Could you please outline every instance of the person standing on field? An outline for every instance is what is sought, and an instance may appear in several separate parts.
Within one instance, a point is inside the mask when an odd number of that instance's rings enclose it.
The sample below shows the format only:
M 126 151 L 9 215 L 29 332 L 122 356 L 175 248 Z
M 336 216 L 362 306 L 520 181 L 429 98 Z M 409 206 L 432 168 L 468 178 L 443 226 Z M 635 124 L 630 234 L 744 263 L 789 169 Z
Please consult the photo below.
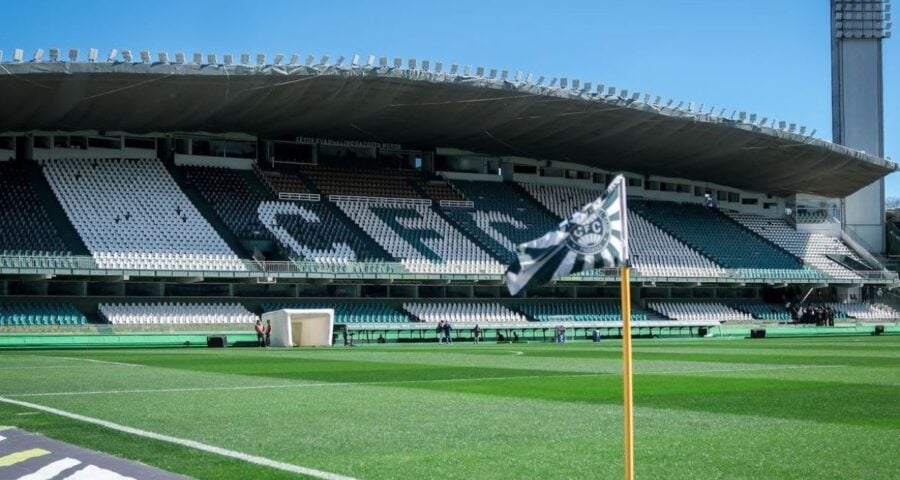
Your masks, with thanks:
M 439 344 L 442 344 L 443 342 L 444 323 L 443 320 L 439 320 L 435 330 L 436 334 Z
M 443 324 L 444 330 L 444 336 L 447 344 L 452 344 L 452 338 L 451 334 L 452 330 L 452 326 L 449 321 L 448 321 Z
M 271 334 L 272 328 L 271 321 L 267 319 L 265 330 L 265 346 L 268 347 L 270 346 Z
M 255 330 L 257 335 L 258 347 L 265 347 L 264 331 L 261 320 L 257 319 L 255 326 Z

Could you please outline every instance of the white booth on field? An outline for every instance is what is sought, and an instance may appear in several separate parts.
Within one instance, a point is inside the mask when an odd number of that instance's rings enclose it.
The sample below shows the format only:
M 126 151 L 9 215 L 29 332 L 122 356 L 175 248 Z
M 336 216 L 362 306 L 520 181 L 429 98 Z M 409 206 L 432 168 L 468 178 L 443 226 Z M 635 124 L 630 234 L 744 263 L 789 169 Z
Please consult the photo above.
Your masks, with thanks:
M 314 346 L 330 346 L 332 342 L 334 315 L 334 309 L 283 309 L 275 311 L 264 313 L 262 319 L 264 325 L 268 321 L 272 322 L 271 347 Z

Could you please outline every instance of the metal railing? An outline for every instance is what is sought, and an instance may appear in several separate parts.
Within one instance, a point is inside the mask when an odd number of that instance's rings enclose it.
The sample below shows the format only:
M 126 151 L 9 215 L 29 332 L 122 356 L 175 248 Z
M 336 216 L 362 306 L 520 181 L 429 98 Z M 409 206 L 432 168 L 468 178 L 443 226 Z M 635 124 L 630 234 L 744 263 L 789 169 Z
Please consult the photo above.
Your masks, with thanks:
M 443 208 L 474 208 L 474 202 L 469 200 L 462 201 L 456 200 L 440 200 L 439 205 Z
M 91 274 L 102 275 L 120 275 L 132 272 L 154 272 L 154 276 L 163 277 L 197 276 L 222 277 L 244 277 L 305 275 L 367 278 L 385 275 L 424 280 L 431 278 L 444 279 L 448 276 L 457 276 L 463 279 L 474 278 L 501 282 L 503 265 L 495 264 L 383 262 L 333 261 L 329 262 L 304 260 L 284 261 L 267 261 L 241 260 L 240 269 L 174 269 L 131 267 L 100 267 L 92 257 L 82 256 L 63 256 L 24 255 L 20 256 L 0 256 L 0 270 L 7 274 L 29 274 L 37 272 L 59 275 Z M 866 271 L 854 271 L 858 278 L 830 278 L 823 274 L 803 276 L 790 274 L 786 271 L 775 270 L 767 273 L 763 270 L 732 269 L 709 275 L 651 275 L 642 273 L 638 267 L 633 274 L 634 280 L 644 282 L 763 283 L 888 283 L 898 282 L 898 273 L 886 270 Z M 592 281 L 603 282 L 618 281 L 620 273 L 618 269 L 597 269 L 563 277 L 560 282 L 579 282 Z
M 421 205 L 431 206 L 433 201 L 429 199 L 413 198 L 376 197 L 341 195 L 329 195 L 327 200 L 334 202 L 340 201 L 349 202 L 388 204 Z
M 321 197 L 319 194 L 304 193 L 284 192 L 278 192 L 278 200 L 299 201 L 305 201 L 316 202 L 320 201 Z

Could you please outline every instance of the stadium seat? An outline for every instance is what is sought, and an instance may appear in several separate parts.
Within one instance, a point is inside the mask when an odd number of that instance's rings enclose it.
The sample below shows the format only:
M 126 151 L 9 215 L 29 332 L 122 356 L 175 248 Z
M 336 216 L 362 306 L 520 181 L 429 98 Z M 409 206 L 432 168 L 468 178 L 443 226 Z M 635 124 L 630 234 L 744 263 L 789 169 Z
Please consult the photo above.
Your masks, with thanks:
M 403 305 L 406 310 L 421 321 L 435 323 L 441 321 L 448 321 L 452 323 L 521 323 L 528 322 L 527 318 L 521 314 L 513 311 L 497 303 L 428 303 L 410 302 Z
M 654 225 L 633 210 L 629 214 L 630 251 L 633 267 L 638 274 L 644 276 L 677 277 L 720 277 L 726 272 L 718 265 Z M 522 183 L 523 188 L 548 209 L 561 219 L 566 218 L 602 194 L 602 190 L 567 186 L 548 185 L 531 183 Z
M 335 202 L 342 211 L 394 258 L 399 259 L 409 271 L 417 273 L 503 273 L 504 267 L 453 227 L 428 205 L 399 203 L 387 201 L 356 201 L 340 200 Z
M 519 305 L 517 309 L 540 322 L 595 322 L 622 321 L 622 312 L 620 304 L 616 302 L 590 302 L 586 303 L 576 302 L 569 303 L 549 302 L 533 303 Z M 650 319 L 647 313 L 641 309 L 633 307 L 630 318 L 634 321 L 644 321 Z
M 99 305 L 99 312 L 110 324 L 119 325 L 172 325 L 195 324 L 242 324 L 253 323 L 259 318 L 239 304 L 205 303 L 146 303 L 110 304 L 104 303 Z
M 86 316 L 69 304 L 45 303 L 15 303 L 11 304 L 0 304 L 0 326 L 12 327 L 18 326 L 85 325 L 86 321 Z
M 852 279 L 859 278 L 858 275 L 828 258 L 826 254 L 844 255 L 852 258 L 862 264 L 866 263 L 838 239 L 819 234 L 810 233 L 797 230 L 791 226 L 783 219 L 764 217 L 759 215 L 728 212 L 726 214 L 747 228 L 799 258 L 806 264 L 834 278 Z
M 270 304 L 262 306 L 265 312 L 291 308 L 302 309 L 315 309 L 324 308 L 333 309 L 335 313 L 334 322 L 338 324 L 384 324 L 407 323 L 413 320 L 409 316 L 389 305 L 378 303 L 317 303 Z
M 741 226 L 721 213 L 717 209 L 693 204 L 638 200 L 629 200 L 629 208 L 665 231 L 723 267 L 734 270 L 738 274 L 746 278 L 757 278 L 777 280 L 796 280 L 801 279 L 814 280 L 826 278 L 823 274 L 801 264 L 797 258 Z
M 751 315 L 754 319 L 770 321 L 791 321 L 791 314 L 781 305 L 770 304 L 757 302 L 731 302 L 728 306 L 740 311 Z
M 195 186 L 224 222 L 242 240 L 274 239 L 279 243 L 286 256 L 296 261 L 303 260 L 332 265 L 358 261 L 373 262 L 383 262 L 393 260 L 378 245 L 365 235 L 346 223 L 334 206 L 325 201 L 296 202 L 275 200 L 274 192 L 253 188 L 243 176 L 256 173 L 225 168 L 192 166 L 183 167 L 190 182 Z M 266 185 L 287 192 L 308 193 L 305 182 L 297 176 L 284 174 L 268 174 L 262 180 Z
M 262 202 L 275 199 L 270 193 L 250 188 L 242 177 L 240 171 L 227 168 L 200 166 L 184 166 L 179 168 L 184 172 L 188 183 L 194 186 L 208 203 L 212 206 L 216 213 L 236 236 L 243 240 L 250 240 L 271 239 L 270 234 L 258 218 L 257 209 Z
M 186 197 L 158 159 L 59 159 L 44 162 L 44 172 L 54 193 L 100 268 L 154 270 L 215 270 L 234 271 L 246 269 L 242 262 L 229 248 Z
M 9 256 L 24 256 L 49 257 L 69 254 L 68 248 L 58 234 L 27 176 L 23 167 L 16 162 L 0 161 L 0 255 Z
M 886 304 L 869 304 L 857 302 L 850 302 L 846 303 L 824 303 L 816 305 L 831 307 L 835 312 L 838 319 L 848 318 L 864 320 L 896 320 L 900 319 L 900 311 Z
M 258 215 L 260 221 L 280 243 L 288 248 L 293 259 L 303 259 L 323 263 L 343 263 L 359 261 L 372 262 L 380 262 L 392 260 L 390 256 L 367 236 L 345 224 L 326 202 L 301 202 L 267 201 L 259 204 Z
M 647 307 L 652 310 L 673 320 L 686 321 L 718 321 L 722 322 L 739 320 L 750 320 L 753 318 L 750 314 L 730 307 L 721 303 L 666 302 L 648 302 Z
M 371 169 L 347 168 L 337 168 L 325 166 L 306 167 L 300 171 L 314 183 L 317 189 L 327 196 L 338 195 L 390 198 L 419 198 L 420 196 L 407 180 L 411 173 L 396 170 L 382 171 Z
M 515 250 L 517 245 L 530 241 L 543 235 L 549 231 L 557 228 L 559 221 L 532 200 L 521 194 L 519 190 L 504 182 L 455 180 L 451 183 L 469 200 L 473 202 L 475 208 L 444 208 L 442 212 L 464 231 L 477 240 L 495 258 L 505 264 L 511 264 L 516 259 Z

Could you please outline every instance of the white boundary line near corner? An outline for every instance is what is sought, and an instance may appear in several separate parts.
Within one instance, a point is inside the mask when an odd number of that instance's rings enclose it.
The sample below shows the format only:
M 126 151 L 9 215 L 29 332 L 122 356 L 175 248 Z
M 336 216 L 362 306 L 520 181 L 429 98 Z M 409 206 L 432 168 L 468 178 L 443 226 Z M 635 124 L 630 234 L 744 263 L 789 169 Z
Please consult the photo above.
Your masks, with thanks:
M 335 387 L 398 386 L 409 384 L 446 383 L 473 381 L 498 381 L 528 379 L 593 377 L 622 375 L 620 371 L 613 372 L 556 374 L 546 375 L 526 375 L 495 377 L 470 377 L 439 379 L 354 382 L 287 383 L 283 384 L 235 386 L 227 387 L 186 387 L 151 389 L 132 389 L 26 393 L 0 393 L 0 400 L 3 396 L 17 398 L 38 397 L 131 394 L 156 393 L 177 393 L 282 389 L 298 389 L 318 387 L 322 388 Z M 762 367 L 656 371 L 635 372 L 634 375 L 687 375 L 717 373 L 730 373 L 787 370 L 803 370 L 825 368 L 845 368 L 847 365 L 782 365 Z
M 227 457 L 258 465 L 298 474 L 305 475 L 324 480 L 355 480 L 355 478 L 333 473 L 286 463 L 198 442 L 139 429 L 99 419 L 65 411 L 33 403 L 0 397 L 0 402 L 6 403 L 45 412 L 141 437 L 152 439 Z

